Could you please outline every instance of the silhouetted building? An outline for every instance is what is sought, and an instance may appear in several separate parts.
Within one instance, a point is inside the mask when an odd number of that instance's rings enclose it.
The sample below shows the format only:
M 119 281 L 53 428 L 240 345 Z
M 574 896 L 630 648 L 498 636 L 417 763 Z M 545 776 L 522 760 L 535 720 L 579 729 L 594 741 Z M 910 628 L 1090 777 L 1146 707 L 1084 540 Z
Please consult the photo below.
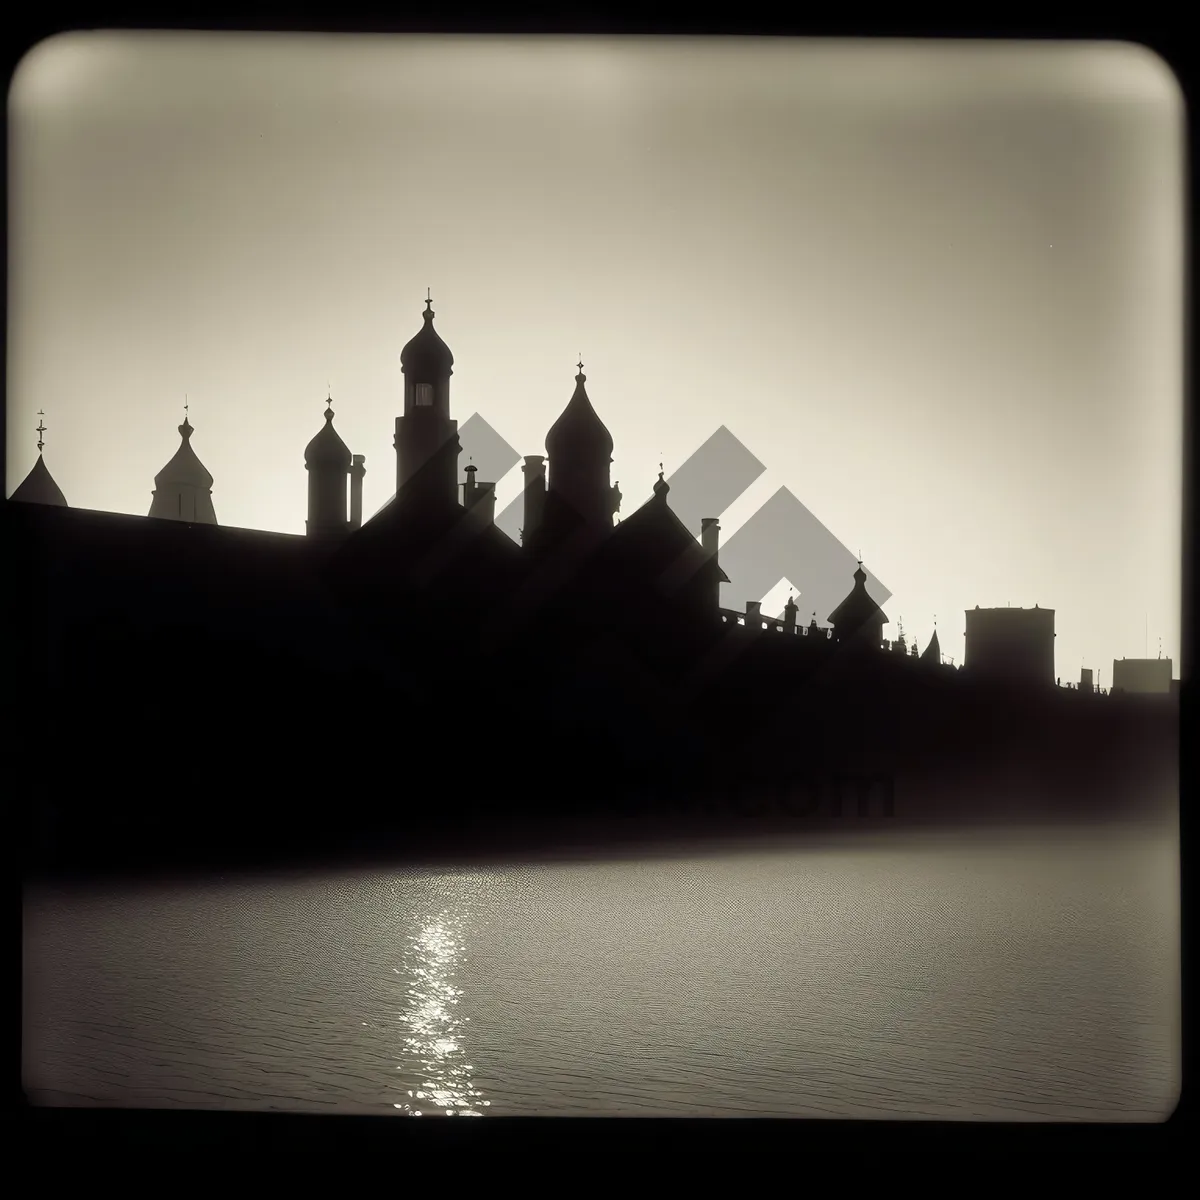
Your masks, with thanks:
M 1172 660 L 1168 658 L 1142 659 L 1122 659 L 1113 661 L 1112 691 L 1136 694 L 1169 694 L 1172 689 Z
M 1093 679 L 1093 669 L 1081 668 L 1080 691 L 1086 694 L 1091 694 L 1094 692 Z
M 546 434 L 545 444 L 548 460 L 548 477 L 545 500 L 533 545 L 552 546 L 577 531 L 587 530 L 594 535 L 610 532 L 621 498 L 618 486 L 609 482 L 614 440 L 594 409 L 585 389 L 586 377 L 580 362 L 574 392 L 565 409 Z
M 881 649 L 883 642 L 883 628 L 888 620 L 882 609 L 866 590 L 866 576 L 860 561 L 854 575 L 854 585 L 849 594 L 828 618 L 833 630 L 833 640 L 845 646 L 860 649 Z
M 162 520 L 70 509 L 41 459 L 4 509 L 16 576 L 30 584 L 24 636 L 14 654 L 14 691 L 41 695 L 40 712 L 75 705 L 88 715 L 77 756 L 98 771 L 121 772 L 123 801 L 153 815 L 163 809 L 159 777 L 176 769 L 166 758 L 182 718 L 205 754 L 172 802 L 221 830 L 239 828 L 242 788 L 253 794 L 269 838 L 275 801 L 288 788 L 349 797 L 336 820 L 355 826 L 373 803 L 378 820 L 404 822 L 436 808 L 446 754 L 503 773 L 523 753 L 554 763 L 519 802 L 569 811 L 589 787 L 603 797 L 646 773 L 685 787 L 747 772 L 835 770 L 864 758 L 889 762 L 929 757 L 931 728 L 943 739 L 934 753 L 968 754 L 970 733 L 988 728 L 990 692 L 942 665 L 936 629 L 921 655 L 899 630 L 893 653 L 881 653 L 887 616 L 870 594 L 861 560 L 826 627 L 801 621 L 794 595 L 776 617 L 751 598 L 741 613 L 720 607 L 720 586 L 727 583 L 717 517 L 703 517 L 690 529 L 673 509 L 661 465 L 651 498 L 615 525 L 621 493 L 609 479 L 614 440 L 591 403 L 580 363 L 572 398 L 545 438 L 546 455 L 526 455 L 521 545 L 495 525 L 495 482 L 479 481 L 472 461 L 458 484 L 459 437 L 448 394 L 454 356 L 436 332 L 428 299 L 422 329 L 405 347 L 403 412 L 395 424 L 397 495 L 368 521 L 361 514 L 365 457 L 352 454 L 334 427 L 332 400 L 302 456 L 307 478 L 306 536 L 218 527 L 211 502 L 213 478 L 196 456 L 186 415 L 178 452 L 157 476 L 151 515 Z M 976 610 L 967 614 L 968 675 L 1053 680 L 1053 611 Z M 335 747 L 354 726 L 355 771 L 390 781 L 385 789 L 346 789 L 339 753 L 286 754 L 261 728 L 309 728 L 317 708 Z M 141 793 L 126 777 L 128 728 L 148 747 Z M 186 695 L 162 696 L 163 664 L 188 681 Z M 502 787 L 485 783 L 478 804 L 503 806 Z M 1170 661 L 1151 665 L 1161 691 L 1170 688 Z M 83 794 L 77 820 L 96 808 Z M 1122 706 L 1079 705 L 1090 714 Z M 255 777 L 241 768 L 256 754 Z
M 193 430 L 186 416 L 184 422 L 177 428 L 182 441 L 175 454 L 155 477 L 155 487 L 149 512 L 149 517 L 195 523 L 217 525 L 217 521 L 212 499 L 213 478 L 197 457 L 191 443 Z
M 1038 683 L 1052 685 L 1054 681 L 1054 611 L 1036 606 L 1032 609 L 1004 608 L 966 610 L 964 669 L 977 676 L 1018 683 Z
M 357 528 L 361 523 L 361 478 L 365 475 L 364 458 L 353 456 L 333 426 L 334 413 L 330 399 L 324 414 L 325 424 L 305 448 L 304 458 L 308 479 L 308 513 L 305 530 L 308 536 L 328 539 L 345 537 L 353 527 L 347 515 L 347 485 L 355 469 L 354 482 L 357 489 Z
M 430 512 L 444 512 L 458 505 L 458 456 L 461 450 L 456 421 L 450 418 L 450 381 L 454 360 L 450 349 L 434 329 L 431 300 L 427 300 L 422 329 L 406 344 L 401 353 L 401 365 L 404 378 L 403 415 L 396 418 L 395 445 L 397 453 L 396 500 L 412 507 L 418 506 Z

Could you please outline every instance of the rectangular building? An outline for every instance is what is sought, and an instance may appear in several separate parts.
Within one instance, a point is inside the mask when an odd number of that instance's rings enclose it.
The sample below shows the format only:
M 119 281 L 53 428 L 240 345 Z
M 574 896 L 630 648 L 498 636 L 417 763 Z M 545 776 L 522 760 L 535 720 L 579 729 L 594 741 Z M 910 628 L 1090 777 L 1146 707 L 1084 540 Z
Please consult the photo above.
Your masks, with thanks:
M 1172 690 L 1172 661 L 1168 658 L 1144 659 L 1128 659 L 1124 658 L 1113 662 L 1112 690 L 1140 694 L 1169 694 Z
M 1010 608 L 975 609 L 966 611 L 964 671 L 1005 681 L 1051 685 L 1055 684 L 1054 661 L 1054 610 L 1036 607 L 1032 609 Z
M 1080 692 L 1089 693 L 1093 693 L 1093 673 L 1092 669 L 1086 668 L 1081 668 Z

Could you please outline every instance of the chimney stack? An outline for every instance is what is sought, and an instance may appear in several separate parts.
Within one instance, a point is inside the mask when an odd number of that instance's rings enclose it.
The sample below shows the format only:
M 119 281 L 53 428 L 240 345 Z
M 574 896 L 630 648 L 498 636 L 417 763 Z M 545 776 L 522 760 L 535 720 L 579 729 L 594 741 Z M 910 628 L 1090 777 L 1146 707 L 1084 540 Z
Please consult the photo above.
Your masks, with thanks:
M 476 468 L 471 465 L 466 468 L 467 481 L 463 486 L 464 497 L 463 502 L 464 508 L 473 513 L 479 524 L 493 524 L 495 511 L 495 482 L 476 483 Z
M 525 479 L 524 496 L 524 510 L 522 540 L 527 546 L 535 536 L 542 525 L 546 492 L 546 457 L 541 455 L 531 455 L 525 457 L 522 470 Z
M 715 576 L 719 568 L 719 535 L 720 529 L 718 518 L 710 517 L 701 518 L 701 546 L 705 554 L 713 563 L 712 569 Z M 720 608 L 720 584 L 718 580 L 712 583 L 712 591 L 709 599 L 714 615 Z
M 349 525 L 351 532 L 362 527 L 362 495 L 363 479 L 365 475 L 365 455 L 353 455 L 350 476 L 350 518 Z
M 754 628 L 761 631 L 762 627 L 761 612 L 761 601 L 746 601 L 746 608 L 745 620 L 747 628 Z

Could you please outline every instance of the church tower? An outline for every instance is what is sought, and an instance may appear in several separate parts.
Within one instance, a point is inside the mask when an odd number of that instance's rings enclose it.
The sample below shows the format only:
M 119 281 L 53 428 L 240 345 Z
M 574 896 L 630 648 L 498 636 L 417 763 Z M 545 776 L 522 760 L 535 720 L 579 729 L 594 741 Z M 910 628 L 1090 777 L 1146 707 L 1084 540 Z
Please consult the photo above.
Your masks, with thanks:
M 39 410 L 38 441 L 38 457 L 31 471 L 15 490 L 10 498 L 15 501 L 63 507 L 69 507 L 62 492 L 45 465 L 42 454 L 44 443 L 42 436 L 46 431 L 42 418 L 45 414 Z
M 212 525 L 218 524 L 211 496 L 213 478 L 198 458 L 190 443 L 193 430 L 189 422 L 185 403 L 185 421 L 177 428 L 182 442 L 173 457 L 155 477 L 155 487 L 149 512 L 149 517 Z
M 621 497 L 617 486 L 610 484 L 610 468 L 614 443 L 611 435 L 595 411 L 585 389 L 586 377 L 580 362 L 573 396 L 546 436 L 545 444 L 548 460 L 547 508 L 555 508 L 560 518 L 573 525 L 580 524 L 598 529 L 611 530 Z
M 450 418 L 449 387 L 453 364 L 452 352 L 434 329 L 431 299 L 427 299 L 423 327 L 401 352 L 401 365 L 404 378 L 404 408 L 395 425 L 395 445 L 397 456 L 397 502 L 427 512 L 451 511 L 459 506 L 458 457 L 461 449 L 456 422 Z
M 348 532 L 347 507 L 347 487 L 353 464 L 353 455 L 333 427 L 332 400 L 328 398 L 324 426 L 308 444 L 304 452 L 305 466 L 308 476 L 308 494 L 306 532 L 310 538 L 340 538 Z
M 859 559 L 853 578 L 854 585 L 851 591 L 828 618 L 833 630 L 833 639 L 840 644 L 858 649 L 880 649 L 883 641 L 883 626 L 889 622 L 882 609 L 866 590 L 867 576 Z

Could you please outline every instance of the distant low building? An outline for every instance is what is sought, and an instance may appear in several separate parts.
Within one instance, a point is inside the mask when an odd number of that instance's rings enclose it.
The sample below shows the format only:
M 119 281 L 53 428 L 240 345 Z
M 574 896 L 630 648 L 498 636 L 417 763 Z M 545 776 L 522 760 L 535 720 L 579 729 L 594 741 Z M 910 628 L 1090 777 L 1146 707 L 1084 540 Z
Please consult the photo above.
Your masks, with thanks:
M 1036 606 L 1032 609 L 998 608 L 966 610 L 964 669 L 974 674 L 1014 682 L 1023 682 L 1054 685 L 1054 610 Z
M 1172 690 L 1172 660 L 1168 658 L 1142 659 L 1128 659 L 1124 658 L 1113 662 L 1112 689 L 1116 691 L 1138 694 L 1170 694 Z

